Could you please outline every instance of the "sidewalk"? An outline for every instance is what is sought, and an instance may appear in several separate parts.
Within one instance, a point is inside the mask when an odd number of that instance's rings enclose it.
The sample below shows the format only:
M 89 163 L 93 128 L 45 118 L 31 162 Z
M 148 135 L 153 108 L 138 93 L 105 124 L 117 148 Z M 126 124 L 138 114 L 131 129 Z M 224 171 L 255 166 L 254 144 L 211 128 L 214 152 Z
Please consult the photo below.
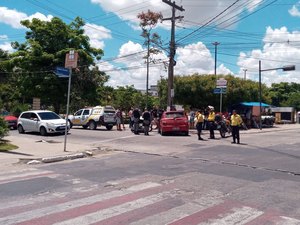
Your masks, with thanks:
M 45 142 L 41 136 L 40 141 L 35 141 L 25 136 L 20 135 L 16 137 L 8 136 L 3 139 L 8 140 L 13 144 L 19 146 L 19 148 L 12 151 L 4 152 L 0 152 L 0 166 L 7 166 L 21 162 L 26 163 L 30 162 L 35 163 L 39 163 L 33 160 L 39 160 L 40 163 L 45 162 L 60 161 L 68 159 L 85 157 L 92 153 L 94 149 L 90 146 L 78 144 L 67 143 L 67 150 L 68 151 L 64 152 L 64 143 L 62 142 L 57 143 L 53 142 Z M 268 132 L 274 132 L 288 130 L 294 130 L 300 128 L 300 124 L 285 124 L 283 125 L 276 125 L 270 128 L 257 129 L 241 130 L 241 134 L 258 134 Z M 191 135 L 195 135 L 197 130 L 193 129 L 189 131 Z
M 24 137 L 20 135 L 16 139 L 16 136 L 12 137 L 13 136 L 7 136 L 3 139 L 10 141 L 10 143 L 19 147 L 15 150 L 4 152 L 0 152 L 0 166 L 7 166 L 18 163 L 38 163 L 39 160 L 41 164 L 43 162 L 61 161 L 66 159 L 75 158 L 82 158 L 87 155 L 86 151 L 91 150 L 88 146 L 77 144 L 67 143 L 67 151 L 64 151 L 64 142 L 56 142 L 50 141 L 48 142 L 42 138 L 38 141 Z

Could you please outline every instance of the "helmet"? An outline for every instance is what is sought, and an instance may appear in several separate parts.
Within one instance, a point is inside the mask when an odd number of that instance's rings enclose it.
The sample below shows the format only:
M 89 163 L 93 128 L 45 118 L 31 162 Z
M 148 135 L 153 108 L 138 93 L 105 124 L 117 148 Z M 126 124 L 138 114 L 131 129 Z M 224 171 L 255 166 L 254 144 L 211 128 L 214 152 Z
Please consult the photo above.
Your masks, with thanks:
M 214 110 L 214 107 L 209 105 L 208 108 L 210 110 Z

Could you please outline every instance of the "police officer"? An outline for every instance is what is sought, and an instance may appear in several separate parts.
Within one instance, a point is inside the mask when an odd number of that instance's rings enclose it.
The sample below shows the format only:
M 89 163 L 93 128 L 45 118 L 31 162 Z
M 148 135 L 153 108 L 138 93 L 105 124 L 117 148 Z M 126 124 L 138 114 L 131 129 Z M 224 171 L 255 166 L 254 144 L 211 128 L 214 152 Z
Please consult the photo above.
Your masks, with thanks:
M 209 112 L 207 120 L 209 124 L 210 135 L 210 139 L 215 139 L 214 133 L 215 125 L 215 116 L 214 107 L 210 106 L 208 108 Z
M 236 110 L 234 110 L 232 111 L 231 120 L 232 134 L 233 140 L 232 144 L 236 144 L 234 143 L 240 144 L 240 140 L 239 129 L 240 125 L 244 122 L 243 121 L 240 115 L 238 114 L 237 114 Z

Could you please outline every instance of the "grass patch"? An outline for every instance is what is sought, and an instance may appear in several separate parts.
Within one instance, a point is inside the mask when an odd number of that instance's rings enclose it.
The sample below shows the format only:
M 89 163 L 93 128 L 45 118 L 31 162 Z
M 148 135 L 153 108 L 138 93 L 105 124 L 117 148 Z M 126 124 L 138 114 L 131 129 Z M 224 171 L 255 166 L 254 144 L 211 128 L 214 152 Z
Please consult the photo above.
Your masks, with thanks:
M 18 148 L 19 147 L 10 143 L 9 142 L 9 141 L 4 140 L 0 140 L 0 152 L 14 150 Z

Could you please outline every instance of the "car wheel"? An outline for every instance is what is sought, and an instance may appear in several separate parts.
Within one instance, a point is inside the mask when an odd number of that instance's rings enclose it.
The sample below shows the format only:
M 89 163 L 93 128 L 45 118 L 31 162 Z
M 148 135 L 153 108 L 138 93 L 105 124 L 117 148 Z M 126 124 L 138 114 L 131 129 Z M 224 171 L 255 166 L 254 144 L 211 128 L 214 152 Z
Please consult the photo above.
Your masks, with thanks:
M 89 124 L 89 129 L 91 130 L 95 130 L 97 127 L 97 125 L 95 121 L 90 121 Z
M 23 125 L 18 125 L 18 129 L 17 127 L 19 133 L 22 134 L 25 132 L 22 126 Z
M 42 127 L 41 126 L 40 131 L 41 136 L 46 136 L 47 134 L 46 128 L 44 127 Z
M 112 126 L 106 126 L 107 131 L 108 130 L 110 130 L 114 127 Z
M 185 132 L 184 133 L 185 136 L 189 136 L 189 131 L 187 131 Z
M 160 131 L 161 136 L 165 136 L 166 133 L 161 130 Z
M 81 126 L 85 129 L 87 129 L 89 127 L 86 125 Z

